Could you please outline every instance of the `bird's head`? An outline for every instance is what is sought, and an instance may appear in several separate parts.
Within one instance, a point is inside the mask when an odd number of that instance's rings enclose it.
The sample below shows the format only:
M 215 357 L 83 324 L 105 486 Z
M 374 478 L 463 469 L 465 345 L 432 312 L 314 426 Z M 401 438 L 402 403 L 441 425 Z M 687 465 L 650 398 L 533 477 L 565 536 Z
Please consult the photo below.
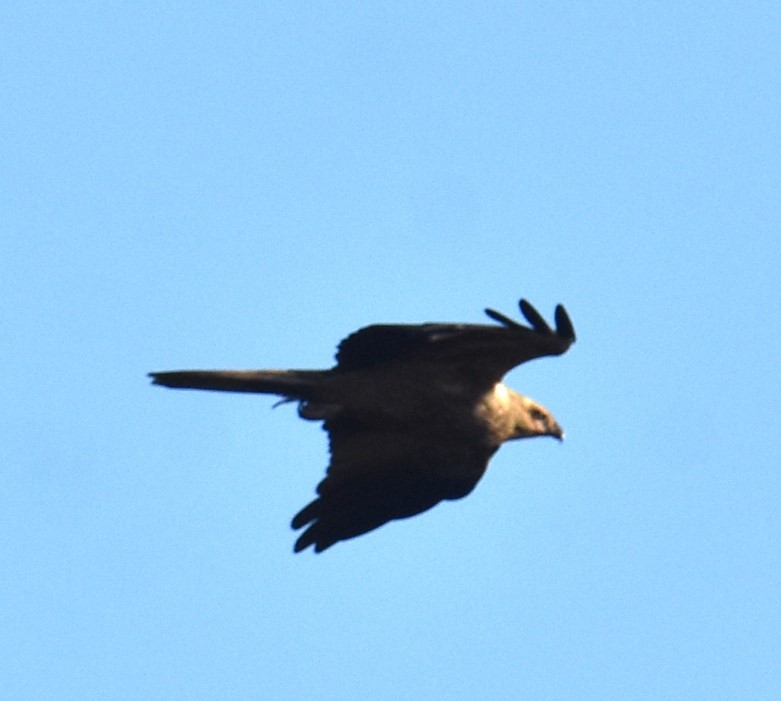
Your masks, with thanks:
M 514 414 L 515 419 L 514 432 L 510 439 L 516 439 L 540 436 L 551 436 L 561 441 L 564 437 L 564 432 L 549 410 L 528 397 L 516 394 L 516 398 Z

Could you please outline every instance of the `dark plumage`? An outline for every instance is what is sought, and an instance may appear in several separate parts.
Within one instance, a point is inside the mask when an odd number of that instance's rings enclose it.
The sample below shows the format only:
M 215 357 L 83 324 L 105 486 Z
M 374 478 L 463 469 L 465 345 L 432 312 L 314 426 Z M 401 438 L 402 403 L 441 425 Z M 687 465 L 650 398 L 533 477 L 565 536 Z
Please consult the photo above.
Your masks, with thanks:
M 276 394 L 299 403 L 299 416 L 311 420 L 322 420 L 330 439 L 331 460 L 325 478 L 317 487 L 317 497 L 294 517 L 291 527 L 304 530 L 295 544 L 296 553 L 312 544 L 316 552 L 379 527 L 389 521 L 418 514 L 443 501 L 466 497 L 482 476 L 493 453 L 507 440 L 545 435 L 562 439 L 563 432 L 547 409 L 501 384 L 502 377 L 513 367 L 538 357 L 563 354 L 576 339 L 572 323 L 561 304 L 555 310 L 555 332 L 529 303 L 521 299 L 520 309 L 530 326 L 523 325 L 490 308 L 484 311 L 501 326 L 466 324 L 372 325 L 359 330 L 339 343 L 335 367 L 328 370 L 183 371 L 149 373 L 155 384 L 177 388 Z

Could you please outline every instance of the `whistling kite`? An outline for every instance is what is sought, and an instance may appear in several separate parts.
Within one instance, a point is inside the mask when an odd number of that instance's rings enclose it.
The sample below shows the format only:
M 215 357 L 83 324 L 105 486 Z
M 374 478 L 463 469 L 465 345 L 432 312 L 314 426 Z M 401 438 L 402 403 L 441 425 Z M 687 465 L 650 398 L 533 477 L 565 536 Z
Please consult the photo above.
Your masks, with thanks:
M 323 421 L 330 438 L 331 459 L 326 476 L 317 487 L 317 497 L 292 519 L 293 529 L 306 528 L 295 543 L 296 553 L 312 544 L 317 553 L 340 541 L 361 535 L 395 519 L 406 518 L 430 509 L 442 500 L 456 500 L 470 493 L 482 476 L 492 455 L 507 440 L 546 435 L 561 439 L 564 432 L 547 409 L 501 384 L 502 377 L 513 367 L 538 357 L 563 354 L 575 340 L 573 325 L 562 305 L 555 307 L 555 333 L 531 304 L 521 299 L 519 308 L 531 327 L 527 327 L 489 308 L 484 312 L 501 326 L 441 323 L 413 325 L 373 325 L 361 329 L 339 343 L 335 367 L 327 370 L 189 371 L 149 373 L 155 384 L 176 388 L 275 394 L 299 403 L 300 418 Z

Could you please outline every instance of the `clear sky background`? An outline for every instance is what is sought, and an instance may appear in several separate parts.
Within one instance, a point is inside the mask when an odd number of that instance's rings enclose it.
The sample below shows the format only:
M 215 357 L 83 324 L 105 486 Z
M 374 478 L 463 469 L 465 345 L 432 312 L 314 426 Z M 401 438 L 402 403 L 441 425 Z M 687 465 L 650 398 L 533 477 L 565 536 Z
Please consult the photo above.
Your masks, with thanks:
M 0 675 L 3 698 L 18 700 L 264 700 L 781 699 L 781 441 L 778 424 L 781 344 L 781 6 L 775 3 L 239 2 L 223 3 L 30 2 L 6 5 L 0 20 L 0 300 L 3 439 L 0 443 Z M 289 518 L 310 499 L 327 463 L 326 435 L 287 406 L 271 411 L 273 398 L 171 391 L 149 386 L 146 371 L 195 367 L 328 367 L 339 338 L 368 322 L 481 321 L 486 305 L 516 316 L 521 295 L 550 317 L 556 302 L 568 306 L 579 340 L 562 358 L 540 360 L 510 373 L 507 383 L 550 407 L 568 432 L 564 444 L 542 439 L 506 445 L 472 496 L 316 554 L 293 555 Z

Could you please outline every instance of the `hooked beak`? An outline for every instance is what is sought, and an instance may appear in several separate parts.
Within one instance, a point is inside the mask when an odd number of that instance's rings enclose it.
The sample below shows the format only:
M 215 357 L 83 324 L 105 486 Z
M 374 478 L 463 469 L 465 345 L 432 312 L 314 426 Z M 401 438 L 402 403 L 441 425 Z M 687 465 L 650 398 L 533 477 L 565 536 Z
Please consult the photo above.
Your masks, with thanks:
M 558 423 L 554 423 L 554 424 L 550 431 L 549 435 L 555 438 L 560 442 L 564 440 L 564 432 L 562 428 Z

